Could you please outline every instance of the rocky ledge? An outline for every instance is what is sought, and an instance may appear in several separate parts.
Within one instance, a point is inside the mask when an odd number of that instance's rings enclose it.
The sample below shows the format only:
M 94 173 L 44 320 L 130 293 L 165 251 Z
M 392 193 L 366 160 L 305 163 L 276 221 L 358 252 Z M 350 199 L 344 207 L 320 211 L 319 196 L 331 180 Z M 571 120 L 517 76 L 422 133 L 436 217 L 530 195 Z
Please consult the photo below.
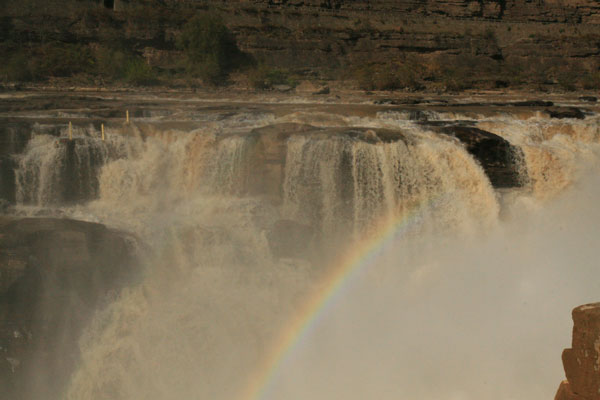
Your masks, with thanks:
M 136 256 L 136 239 L 128 234 L 108 229 L 104 225 L 67 219 L 41 218 L 29 218 L 17 219 L 0 217 L 0 386 L 7 399 L 57 398 L 79 356 L 77 341 L 83 329 L 95 311 L 110 294 L 124 285 L 133 283 L 138 270 Z
M 554 400 L 600 400 L 600 302 L 581 306 L 574 309 L 572 313 L 574 324 L 572 342 L 572 347 L 564 350 L 562 354 L 563 365 L 567 379 L 561 383 Z

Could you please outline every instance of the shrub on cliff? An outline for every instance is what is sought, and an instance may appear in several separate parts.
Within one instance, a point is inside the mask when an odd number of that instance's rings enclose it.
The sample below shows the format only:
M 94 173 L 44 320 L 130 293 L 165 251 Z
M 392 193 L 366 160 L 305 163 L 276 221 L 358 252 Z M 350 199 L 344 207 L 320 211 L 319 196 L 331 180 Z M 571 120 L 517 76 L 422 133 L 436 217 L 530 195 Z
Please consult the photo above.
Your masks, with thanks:
M 26 50 L 18 50 L 9 55 L 0 69 L 4 79 L 10 81 L 30 81 L 53 77 L 67 77 L 82 73 L 90 72 L 93 68 L 94 60 L 92 54 L 87 46 L 75 44 L 70 44 L 58 42 L 50 42 L 37 47 Z
M 17 51 L 8 57 L 5 62 L 0 68 L 0 74 L 2 75 L 2 79 L 6 81 L 19 81 L 21 82 L 35 80 L 35 71 L 31 61 L 31 57 L 23 51 Z
M 40 53 L 37 59 L 39 63 L 37 68 L 40 75 L 45 76 L 51 76 L 62 77 L 71 76 L 78 73 L 88 72 L 92 67 L 94 62 L 90 50 L 87 46 L 76 44 L 70 44 L 54 42 L 47 44 L 40 49 Z
M 118 49 L 101 46 L 96 51 L 95 55 L 96 61 L 96 73 L 110 80 L 119 81 L 123 81 L 135 85 L 147 85 L 156 83 L 157 79 L 154 71 L 141 57 L 122 49 Z
M 260 64 L 247 71 L 247 76 L 249 84 L 254 88 L 263 90 L 272 88 L 277 85 L 286 85 L 292 87 L 297 86 L 298 82 L 291 76 L 290 72 L 284 69 L 272 68 L 264 64 Z
M 214 84 L 219 84 L 225 81 L 229 73 L 243 63 L 243 54 L 239 49 L 232 34 L 218 15 L 204 13 L 195 16 L 186 24 L 177 40 L 177 46 L 185 53 L 185 67 L 188 73 L 194 77 L 198 77 L 207 83 Z

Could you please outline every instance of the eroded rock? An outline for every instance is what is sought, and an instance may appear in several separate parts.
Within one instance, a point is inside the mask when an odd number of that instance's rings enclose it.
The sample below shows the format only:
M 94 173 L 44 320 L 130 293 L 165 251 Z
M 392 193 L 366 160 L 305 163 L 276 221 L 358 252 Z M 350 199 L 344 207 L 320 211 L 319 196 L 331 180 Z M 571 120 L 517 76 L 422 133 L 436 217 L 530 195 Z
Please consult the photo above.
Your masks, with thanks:
M 592 303 L 575 308 L 572 313 L 574 323 L 572 339 L 572 347 L 563 351 L 562 359 L 567 381 L 562 381 L 554 400 L 600 400 L 600 303 Z

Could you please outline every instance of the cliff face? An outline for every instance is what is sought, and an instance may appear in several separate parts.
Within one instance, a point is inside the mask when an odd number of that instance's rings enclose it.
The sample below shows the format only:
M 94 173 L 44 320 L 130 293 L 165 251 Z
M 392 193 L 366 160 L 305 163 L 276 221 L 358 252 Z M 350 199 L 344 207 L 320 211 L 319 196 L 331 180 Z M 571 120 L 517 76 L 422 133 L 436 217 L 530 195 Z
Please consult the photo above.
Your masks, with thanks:
M 28 218 L 22 219 L 0 218 L 0 386 L 4 395 L 12 399 L 53 398 L 62 388 L 78 358 L 79 353 L 77 343 L 81 332 L 95 311 L 111 291 L 116 291 L 125 284 L 131 284 L 138 270 L 135 249 L 135 238 L 124 233 L 107 229 L 104 225 L 65 219 L 41 218 Z
M 575 308 L 572 314 L 574 322 L 572 347 L 563 351 L 562 358 L 567 380 L 562 382 L 554 400 L 600 400 L 600 303 L 594 303 Z
M 292 68 L 310 74 L 339 79 L 340 73 L 363 63 L 404 62 L 412 57 L 432 71 L 425 78 L 434 79 L 437 65 L 451 63 L 466 59 L 477 73 L 492 69 L 487 76 L 499 75 L 504 70 L 510 77 L 523 72 L 527 81 L 535 81 L 535 72 L 558 65 L 567 66 L 572 70 L 597 72 L 600 64 L 600 3 L 590 0 L 507 0 L 485 1 L 453 0 L 380 0 L 366 1 L 332 0 L 237 0 L 224 2 L 219 0 L 189 1 L 121 1 L 117 12 L 105 7 L 104 2 L 88 1 L 50 1 L 39 7 L 31 6 L 35 1 L 5 0 L 1 31 L 4 40 L 15 42 L 53 40 L 91 44 L 98 42 L 122 40 L 145 56 L 150 65 L 165 67 L 174 66 L 177 52 L 173 43 L 183 24 L 196 10 L 212 10 L 222 15 L 227 25 L 234 33 L 241 48 L 270 65 Z
M 335 52 L 354 53 L 346 50 L 368 50 L 365 40 L 371 41 L 370 45 L 375 52 L 413 51 L 417 52 L 472 49 L 491 41 L 492 32 L 500 49 L 512 54 L 519 48 L 519 55 L 533 55 L 529 46 L 546 42 L 535 53 L 542 55 L 575 56 L 577 49 L 594 49 L 590 52 L 584 51 L 577 55 L 598 55 L 598 44 L 592 40 L 585 43 L 569 43 L 574 36 L 589 33 L 597 39 L 600 20 L 600 5 L 595 1 L 579 0 L 563 2 L 542 0 L 534 2 L 526 0 L 472 1 L 455 0 L 445 1 L 391 1 L 387 0 L 363 1 L 293 1 L 279 0 L 261 1 L 246 1 L 210 2 L 212 7 L 229 12 L 228 21 L 237 33 L 242 45 L 252 50 L 286 48 L 284 40 L 295 44 L 301 50 L 310 49 Z M 481 50 L 493 53 L 499 49 L 493 48 Z M 556 47 L 557 42 L 564 47 Z

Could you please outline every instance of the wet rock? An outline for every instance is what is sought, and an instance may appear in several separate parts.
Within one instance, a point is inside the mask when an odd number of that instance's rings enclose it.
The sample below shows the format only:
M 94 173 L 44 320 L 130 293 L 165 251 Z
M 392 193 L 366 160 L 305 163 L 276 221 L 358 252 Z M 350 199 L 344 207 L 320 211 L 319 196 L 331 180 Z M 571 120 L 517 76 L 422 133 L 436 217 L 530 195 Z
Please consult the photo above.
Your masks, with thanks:
M 15 167 L 16 166 L 13 158 L 9 156 L 0 156 L 0 201 L 3 201 L 14 204 L 16 196 Z M 0 212 L 2 211 L 2 207 L 0 204 Z
M 522 156 L 521 151 L 518 147 L 511 145 L 508 141 L 501 137 L 492 133 L 474 127 L 464 126 L 432 126 L 433 130 L 456 138 L 464 145 L 466 149 L 481 165 L 493 186 L 497 188 L 516 187 L 522 186 L 523 180 L 520 173 Z
M 556 108 L 551 108 L 544 110 L 549 114 L 551 118 L 564 119 L 568 118 L 577 119 L 585 119 L 585 114 L 580 109 L 572 107 L 566 108 L 554 107 Z
M 522 101 L 509 103 L 510 105 L 520 107 L 551 107 L 555 104 L 551 101 L 535 100 L 528 100 L 526 101 Z
M 287 139 L 293 135 L 314 131 L 316 128 L 306 124 L 288 123 L 282 123 L 253 129 L 251 135 L 256 139 L 255 150 L 249 164 L 247 184 L 247 191 L 252 194 L 265 196 L 272 199 L 276 202 L 281 201 L 282 195 L 281 191 L 284 178 L 287 147 Z
M 33 124 L 28 122 L 20 121 L 17 122 L 13 121 L 3 121 L 0 125 L 0 143 L 2 144 L 0 147 L 0 157 L 21 153 L 24 149 L 27 143 L 32 136 Z
M 11 205 L 7 200 L 0 198 L 0 215 L 6 213 L 7 213 L 11 206 Z
M 600 400 L 600 302 L 581 306 L 574 309 L 572 313 L 574 324 L 572 338 L 572 347 L 563 351 L 562 359 L 567 381 L 562 382 L 555 396 L 555 400 Z
M 0 381 L 11 390 L 8 398 L 15 399 L 43 398 L 39 394 L 44 392 L 44 398 L 53 399 L 63 386 L 78 358 L 77 341 L 82 330 L 96 309 L 110 293 L 125 285 L 132 284 L 138 271 L 135 249 L 135 238 L 125 233 L 111 230 L 99 224 L 66 219 L 40 218 L 26 218 L 22 219 L 4 218 L 0 220 L 0 348 Z

